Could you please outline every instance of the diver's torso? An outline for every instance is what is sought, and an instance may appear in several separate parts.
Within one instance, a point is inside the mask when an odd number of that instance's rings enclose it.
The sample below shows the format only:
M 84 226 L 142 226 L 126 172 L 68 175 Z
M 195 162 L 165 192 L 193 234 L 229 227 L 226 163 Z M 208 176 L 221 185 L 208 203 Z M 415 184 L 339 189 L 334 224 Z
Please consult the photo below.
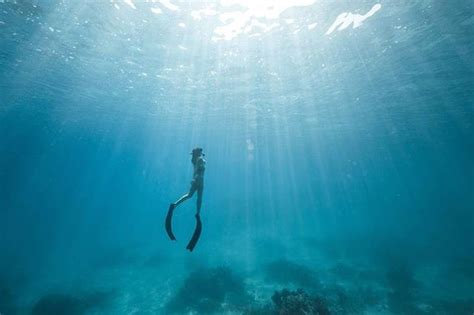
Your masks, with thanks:
M 194 169 L 193 176 L 194 180 L 199 181 L 203 181 L 205 169 L 205 161 L 201 156 L 196 162 L 194 165 Z

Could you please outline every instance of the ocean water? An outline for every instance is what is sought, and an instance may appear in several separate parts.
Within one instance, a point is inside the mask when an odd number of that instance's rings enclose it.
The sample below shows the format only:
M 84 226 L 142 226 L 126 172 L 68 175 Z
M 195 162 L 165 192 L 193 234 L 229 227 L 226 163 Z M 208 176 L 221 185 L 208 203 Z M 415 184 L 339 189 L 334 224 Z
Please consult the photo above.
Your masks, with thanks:
M 0 315 L 177 314 L 473 314 L 474 310 L 474 71 L 474 10 L 472 1 L 384 0 L 327 1 L 317 0 L 269 1 L 101 0 L 0 0 Z M 177 242 L 169 241 L 163 226 L 169 204 L 188 191 L 192 175 L 189 151 L 203 146 L 207 163 L 202 212 L 203 232 L 193 253 L 184 249 L 194 230 L 195 197 L 179 206 L 172 219 Z

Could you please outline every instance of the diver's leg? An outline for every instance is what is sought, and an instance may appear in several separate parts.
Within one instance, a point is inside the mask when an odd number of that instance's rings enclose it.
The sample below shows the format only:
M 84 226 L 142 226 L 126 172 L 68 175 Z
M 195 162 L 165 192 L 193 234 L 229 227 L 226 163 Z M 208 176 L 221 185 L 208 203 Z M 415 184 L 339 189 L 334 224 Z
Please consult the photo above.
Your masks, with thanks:
M 174 209 L 181 203 L 188 199 L 192 197 L 197 188 L 197 186 L 193 183 L 191 186 L 190 191 L 177 200 L 175 203 L 171 203 L 169 207 L 167 215 L 165 221 L 165 228 L 168 235 L 171 240 L 176 240 L 176 239 L 172 231 L 172 218 Z
M 197 215 L 200 215 L 201 206 L 202 204 L 203 186 L 201 184 L 197 189 L 197 201 L 196 205 Z
M 202 229 L 202 223 L 200 217 L 200 213 L 202 201 L 203 187 L 202 183 L 201 184 L 197 186 L 197 191 L 198 195 L 197 200 L 197 212 L 195 216 L 196 218 L 196 226 L 193 235 L 186 248 L 190 251 L 194 251 L 193 250 L 197 243 L 200 237 Z
M 175 208 L 177 206 L 186 200 L 190 198 L 191 198 L 192 194 L 191 196 L 189 192 L 185 194 L 181 197 L 175 202 L 173 204 Z
M 192 184 L 192 185 L 188 193 L 187 193 L 181 197 L 174 203 L 173 204 L 173 208 L 177 207 L 180 204 L 186 200 L 192 197 L 197 189 L 195 184 Z

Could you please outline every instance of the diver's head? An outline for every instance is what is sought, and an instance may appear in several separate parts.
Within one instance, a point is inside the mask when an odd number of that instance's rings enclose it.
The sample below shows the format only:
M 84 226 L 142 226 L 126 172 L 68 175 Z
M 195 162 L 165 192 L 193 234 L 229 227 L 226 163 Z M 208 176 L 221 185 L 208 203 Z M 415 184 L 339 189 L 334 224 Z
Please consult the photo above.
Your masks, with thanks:
M 196 148 L 194 148 L 191 153 L 193 157 L 197 157 L 205 155 L 203 153 L 203 149 L 198 147 Z

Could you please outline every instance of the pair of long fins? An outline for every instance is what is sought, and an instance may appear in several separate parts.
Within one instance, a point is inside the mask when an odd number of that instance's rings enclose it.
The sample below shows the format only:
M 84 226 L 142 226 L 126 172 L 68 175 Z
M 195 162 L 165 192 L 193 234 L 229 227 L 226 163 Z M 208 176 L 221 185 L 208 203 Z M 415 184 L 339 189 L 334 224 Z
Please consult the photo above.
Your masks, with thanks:
M 196 219 L 196 226 L 193 234 L 192 237 L 187 246 L 186 249 L 192 252 L 198 241 L 200 237 L 202 228 L 202 224 L 200 218 L 201 217 L 197 214 L 195 215 Z M 176 239 L 172 231 L 172 217 L 175 207 L 172 203 L 168 210 L 168 211 L 165 222 L 165 228 L 168 235 L 171 240 L 176 240 Z

